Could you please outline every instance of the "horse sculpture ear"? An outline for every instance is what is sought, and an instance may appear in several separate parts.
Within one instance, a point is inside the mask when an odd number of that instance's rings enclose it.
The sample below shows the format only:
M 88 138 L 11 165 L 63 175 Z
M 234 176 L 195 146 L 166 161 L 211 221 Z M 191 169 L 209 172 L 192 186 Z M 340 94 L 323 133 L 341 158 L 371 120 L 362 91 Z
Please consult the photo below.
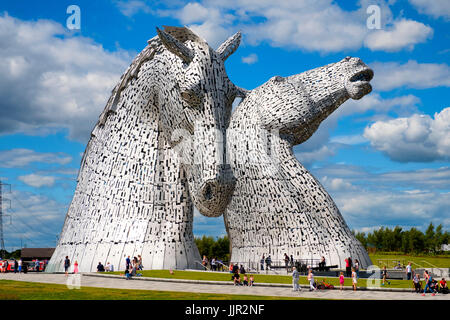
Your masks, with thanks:
M 184 62 L 189 63 L 193 60 L 194 54 L 194 52 L 183 43 L 172 36 L 168 33 L 156 27 L 157 32 L 160 39 L 165 47 L 171 52 L 181 58 Z
M 236 51 L 240 44 L 241 38 L 242 36 L 240 31 L 239 31 L 220 45 L 220 47 L 215 51 L 219 54 L 223 61 L 224 61 L 232 54 Z

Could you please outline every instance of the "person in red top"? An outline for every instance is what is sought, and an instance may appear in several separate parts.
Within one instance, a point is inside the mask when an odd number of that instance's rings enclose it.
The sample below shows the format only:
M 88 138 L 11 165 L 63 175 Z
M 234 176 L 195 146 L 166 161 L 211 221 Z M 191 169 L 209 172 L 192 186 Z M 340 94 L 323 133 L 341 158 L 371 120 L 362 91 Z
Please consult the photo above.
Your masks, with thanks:
M 349 277 L 351 276 L 351 260 L 352 259 L 349 258 L 345 259 L 346 267 L 346 276 Z
M 439 282 L 439 292 L 441 293 L 448 294 L 449 291 L 445 278 L 441 278 L 443 279 Z

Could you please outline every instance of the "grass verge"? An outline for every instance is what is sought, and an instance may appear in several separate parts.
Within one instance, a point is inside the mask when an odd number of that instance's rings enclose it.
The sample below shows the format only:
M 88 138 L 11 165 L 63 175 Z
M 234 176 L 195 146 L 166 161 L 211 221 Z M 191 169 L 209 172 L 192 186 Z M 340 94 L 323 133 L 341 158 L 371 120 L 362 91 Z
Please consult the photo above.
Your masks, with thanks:
M 110 289 L 90 287 L 82 287 L 79 289 L 68 289 L 66 285 L 41 283 L 35 282 L 28 282 L 8 280 L 0 280 L 0 300 L 281 300 L 317 300 L 313 299 L 291 297 L 260 296 L 254 295 L 238 295 L 216 294 L 168 291 L 141 290 L 121 289 Z
M 197 271 L 181 271 L 177 270 L 173 271 L 173 274 L 170 274 L 169 270 L 147 270 L 142 272 L 142 276 L 147 277 L 159 278 L 178 279 L 195 280 L 218 281 L 226 281 L 231 282 L 231 274 L 226 272 L 222 273 Z M 263 275 L 257 274 L 254 275 L 255 283 L 271 283 L 292 284 L 292 277 L 289 275 Z M 412 288 L 412 281 L 402 280 L 390 280 L 390 284 L 386 284 L 386 288 Z M 335 287 L 339 287 L 339 282 L 338 278 L 331 278 L 316 276 L 314 281 L 319 282 L 325 279 L 327 283 L 332 283 Z M 367 287 L 367 279 L 358 279 L 358 287 Z M 308 279 L 303 275 L 300 279 L 300 284 L 309 284 Z M 346 278 L 344 285 L 347 286 L 352 286 L 351 278 Z M 123 272 L 112 272 L 116 275 L 123 274 Z
M 378 265 L 381 269 L 385 264 L 389 268 L 394 267 L 399 261 L 402 265 L 406 265 L 411 261 L 413 268 L 423 267 L 426 268 L 430 268 L 434 266 L 440 268 L 450 268 L 450 255 L 438 255 L 434 256 L 426 255 L 406 255 L 401 253 L 389 252 L 378 252 L 374 254 L 369 254 L 373 264 Z

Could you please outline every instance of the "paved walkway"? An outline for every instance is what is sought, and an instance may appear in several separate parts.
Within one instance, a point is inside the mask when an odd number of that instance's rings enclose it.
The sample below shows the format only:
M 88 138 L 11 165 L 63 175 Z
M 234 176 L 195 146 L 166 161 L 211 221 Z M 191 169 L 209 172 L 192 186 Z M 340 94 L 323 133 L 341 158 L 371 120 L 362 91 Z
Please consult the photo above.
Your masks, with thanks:
M 440 295 L 432 296 L 428 294 L 424 297 L 419 294 L 408 292 L 393 292 L 359 291 L 355 292 L 348 290 L 343 291 L 335 290 L 325 290 L 310 292 L 303 288 L 300 292 L 293 292 L 290 288 L 276 287 L 239 287 L 227 285 L 213 284 L 207 284 L 154 281 L 127 280 L 123 279 L 82 275 L 81 280 L 81 286 L 126 289 L 130 289 L 171 291 L 205 293 L 230 294 L 255 295 L 268 296 L 291 297 L 318 298 L 325 299 L 354 299 L 358 300 L 362 299 L 377 300 L 450 300 L 450 295 Z M 39 273 L 17 274 L 9 273 L 7 274 L 0 274 L 0 279 L 34 282 L 61 284 L 67 284 L 67 277 L 63 274 L 51 274 Z

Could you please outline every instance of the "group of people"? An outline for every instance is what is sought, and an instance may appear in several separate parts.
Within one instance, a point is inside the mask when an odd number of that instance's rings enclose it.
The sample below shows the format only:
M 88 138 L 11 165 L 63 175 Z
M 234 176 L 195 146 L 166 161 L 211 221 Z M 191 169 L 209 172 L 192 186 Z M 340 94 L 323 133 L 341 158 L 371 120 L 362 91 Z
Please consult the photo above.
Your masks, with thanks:
M 69 269 L 71 266 L 72 265 L 70 260 L 68 256 L 66 256 L 64 262 L 64 266 L 65 274 L 67 277 L 69 273 Z M 77 260 L 76 260 L 73 265 L 73 274 L 78 274 L 79 272 L 79 265 Z M 97 265 L 97 269 L 98 271 L 98 267 Z M 100 265 L 100 262 L 99 263 Z
M 113 266 L 109 261 L 107 264 L 105 269 L 105 266 L 100 262 L 98 262 L 97 268 L 97 272 L 111 272 L 115 271 Z M 72 264 L 68 256 L 66 256 L 64 261 L 64 265 L 65 275 L 68 276 L 70 267 L 72 266 Z M 76 259 L 73 265 L 73 269 L 72 273 L 75 274 L 79 273 L 79 265 L 77 260 Z
M 414 287 L 415 293 L 421 293 L 424 297 L 426 293 L 430 293 L 433 297 L 436 293 L 448 294 L 449 290 L 445 278 L 442 278 L 439 282 L 435 279 L 432 276 L 426 269 L 423 274 L 425 286 L 426 287 L 422 288 L 422 282 L 418 273 L 414 273 L 413 279 L 412 279 Z
M 353 264 L 353 261 L 351 257 L 349 257 L 345 259 L 346 267 L 346 275 L 347 277 L 351 277 L 353 272 L 355 272 L 357 277 L 359 277 L 360 263 L 357 258 Z
M 11 262 L 8 260 L 4 260 L 0 261 L 0 272 L 5 273 L 9 272 L 20 273 L 23 271 L 25 273 L 29 270 L 24 270 L 29 268 L 27 263 L 23 263 L 22 259 L 17 260 L 15 259 Z M 26 264 L 26 268 L 22 269 L 22 265 L 25 266 Z
M 17 260 L 18 259 L 11 259 L 9 260 L 0 260 L 0 272 L 7 273 L 7 272 L 22 273 L 26 273 L 29 271 L 33 270 L 37 272 L 44 271 L 46 266 L 49 260 L 45 260 L 41 261 L 38 259 L 36 259 L 31 262 L 25 262 L 21 259 Z
M 263 255 L 260 261 L 260 270 L 264 270 L 264 263 L 266 266 L 266 270 L 270 270 L 271 268 L 272 260 L 270 254 L 266 257 Z M 287 256 L 285 253 L 285 257 Z
M 202 261 L 202 265 L 203 265 L 205 269 L 207 269 L 209 264 L 209 266 L 211 271 L 223 271 L 224 264 L 223 263 L 223 262 L 215 257 L 212 258 L 211 261 L 204 255 Z
M 293 267 L 292 277 L 293 279 L 293 291 L 300 291 L 300 287 L 299 282 L 300 274 L 296 268 L 297 267 Z M 310 268 L 308 272 L 308 274 L 307 279 L 309 283 L 309 291 L 314 291 L 318 289 L 314 277 L 314 273 L 312 269 Z M 356 273 L 355 268 L 352 268 L 352 273 L 351 274 L 353 290 L 356 291 L 357 289 L 357 285 L 358 277 Z M 339 280 L 340 286 L 340 290 L 343 290 L 345 278 L 344 276 L 344 272 L 340 272 Z
M 230 264 L 230 272 L 232 275 L 231 279 L 234 283 L 235 286 L 253 286 L 254 282 L 254 277 L 253 275 L 247 276 L 246 271 L 243 265 L 242 264 L 239 268 L 237 264 L 238 263 L 234 264 Z M 241 274 L 242 276 L 243 279 L 241 279 Z
M 131 279 L 134 276 L 141 276 L 142 274 L 136 272 L 143 270 L 142 258 L 139 254 L 138 257 L 133 257 L 132 261 L 129 255 L 126 259 L 126 264 L 125 275 L 127 280 Z

